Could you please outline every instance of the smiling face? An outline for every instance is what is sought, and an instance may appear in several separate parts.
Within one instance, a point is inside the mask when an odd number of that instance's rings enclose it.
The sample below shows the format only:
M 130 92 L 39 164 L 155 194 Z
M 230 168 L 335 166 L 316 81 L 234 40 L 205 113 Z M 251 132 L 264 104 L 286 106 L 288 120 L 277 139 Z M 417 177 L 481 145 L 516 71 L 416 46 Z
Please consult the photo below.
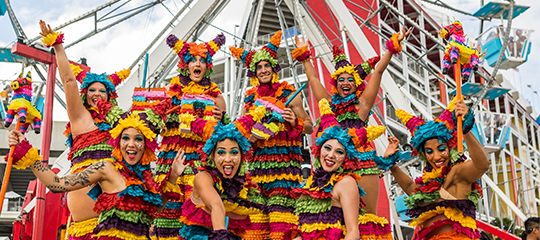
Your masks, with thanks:
M 273 77 L 273 74 L 274 72 L 270 63 L 270 62 L 262 60 L 262 61 L 259 62 L 256 67 L 256 75 L 261 85 L 262 84 L 266 84 L 270 83 Z
M 446 166 L 450 160 L 450 150 L 447 143 L 443 142 L 438 139 L 430 139 L 425 142 L 424 147 L 424 153 L 429 164 L 434 168 L 440 168 Z
M 86 100 L 88 105 L 92 107 L 97 107 L 96 104 L 97 99 L 101 99 L 105 101 L 109 100 L 108 99 L 107 90 L 104 84 L 98 82 L 94 82 L 96 83 L 93 83 L 88 87 Z
M 337 80 L 337 86 L 336 86 L 338 93 L 341 97 L 345 97 L 352 93 L 355 93 L 357 88 L 356 83 L 354 78 L 351 74 L 347 73 L 342 73 Z
M 126 128 L 122 133 L 120 141 L 120 149 L 124 160 L 130 165 L 135 165 L 141 160 L 144 153 L 145 147 L 145 142 L 144 137 L 139 131 L 134 128 Z
M 344 161 L 347 156 L 346 152 L 342 144 L 335 139 L 332 139 L 325 142 L 321 148 L 320 163 L 323 169 L 327 172 L 332 172 L 336 170 L 343 165 Z
M 188 65 L 188 69 L 190 74 L 189 76 L 192 81 L 199 82 L 202 80 L 206 72 L 207 68 L 207 64 L 206 59 L 200 56 L 195 56 L 193 60 L 189 61 Z
M 241 150 L 238 145 L 237 142 L 229 139 L 225 139 L 224 141 L 218 142 L 212 156 L 216 164 L 217 169 L 222 173 L 225 178 L 233 178 L 236 174 L 239 168 L 241 161 Z

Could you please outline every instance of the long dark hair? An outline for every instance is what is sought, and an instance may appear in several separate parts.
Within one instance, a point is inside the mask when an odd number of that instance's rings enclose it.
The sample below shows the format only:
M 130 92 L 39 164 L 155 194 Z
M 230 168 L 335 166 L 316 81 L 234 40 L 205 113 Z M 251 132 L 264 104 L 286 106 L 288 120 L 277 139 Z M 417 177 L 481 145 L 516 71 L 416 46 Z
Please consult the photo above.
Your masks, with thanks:
M 529 217 L 525 222 L 525 230 L 522 232 L 521 237 L 522 240 L 526 240 L 528 235 L 529 234 L 536 228 L 540 227 L 540 218 L 536 217 Z

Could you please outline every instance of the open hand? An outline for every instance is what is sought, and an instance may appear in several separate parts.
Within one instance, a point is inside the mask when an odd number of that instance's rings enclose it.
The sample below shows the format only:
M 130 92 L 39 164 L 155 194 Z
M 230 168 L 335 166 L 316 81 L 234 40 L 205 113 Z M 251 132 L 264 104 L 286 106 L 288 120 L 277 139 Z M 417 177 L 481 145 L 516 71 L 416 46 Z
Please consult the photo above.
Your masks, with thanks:
M 395 137 L 390 137 L 388 138 L 389 144 L 383 156 L 384 157 L 386 158 L 399 151 L 399 140 Z
M 214 106 L 213 113 L 215 118 L 219 121 L 221 120 L 223 116 L 223 112 L 218 108 L 220 107 Z
M 305 41 L 303 35 L 301 39 L 300 39 L 297 34 L 295 37 L 296 46 L 297 48 L 301 48 L 307 46 L 309 49 L 309 41 Z
M 45 36 L 46 36 L 51 33 L 53 32 L 53 31 L 50 26 L 51 25 L 46 24 L 43 20 L 39 20 L 41 21 L 39 22 L 41 30 L 40 35 Z
M 404 38 L 408 36 L 411 32 L 413 28 L 411 26 L 407 31 L 405 27 L 403 27 L 401 32 L 397 39 L 400 42 L 402 42 Z
M 290 123 L 292 127 L 296 126 L 296 116 L 294 112 L 291 108 L 285 108 L 284 112 L 283 112 L 282 116 L 285 121 Z
M 24 135 L 19 131 L 15 130 L 12 130 L 9 135 L 8 137 L 8 141 L 9 147 L 17 146 L 17 145 L 25 139 Z
M 172 169 L 171 175 L 174 174 L 176 178 L 181 175 L 187 166 L 186 161 L 185 163 L 186 157 L 185 152 L 182 150 L 180 150 L 175 157 L 171 167 Z

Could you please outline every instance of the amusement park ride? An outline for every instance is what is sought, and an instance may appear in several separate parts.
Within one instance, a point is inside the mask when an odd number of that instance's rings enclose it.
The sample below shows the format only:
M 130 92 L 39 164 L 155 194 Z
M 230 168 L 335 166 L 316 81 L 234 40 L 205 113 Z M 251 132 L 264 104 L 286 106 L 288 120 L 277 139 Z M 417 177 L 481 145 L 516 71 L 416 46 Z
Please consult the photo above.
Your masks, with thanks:
M 521 104 L 498 74 L 499 69 L 514 68 L 526 62 L 531 49 L 530 30 L 512 28 L 512 20 L 529 8 L 516 5 L 513 0 L 506 2 L 489 2 L 473 14 L 454 9 L 438 0 L 423 1 L 478 18 L 481 22 L 499 18 L 502 25 L 482 31 L 476 39 L 465 38 L 467 44 L 478 49 L 484 60 L 476 69 L 469 69 L 470 78 L 461 85 L 459 70 L 443 76 L 443 56 L 447 44 L 438 32 L 450 22 L 438 22 L 414 0 L 252 0 L 240 27 L 240 33 L 232 36 L 245 49 L 261 46 L 274 31 L 281 30 L 285 33 L 279 56 L 284 67 L 280 77 L 298 87 L 307 81 L 300 64 L 293 61 L 289 51 L 294 47 L 293 35 L 301 34 L 310 40 L 315 56 L 313 60 L 321 82 L 327 85 L 333 68 L 331 46 L 340 41 L 351 62 L 359 62 L 379 54 L 385 50 L 382 43 L 403 26 L 413 26 L 415 31 L 404 46 L 402 55 L 394 58 L 383 75 L 378 103 L 372 110 L 373 114 L 368 123 L 387 126 L 387 134 L 400 138 L 402 144 L 407 142 L 406 130 L 397 123 L 392 109 L 401 109 L 431 118 L 441 112 L 448 103 L 451 95 L 461 94 L 473 100 L 477 118 L 473 132 L 482 143 L 492 162 L 492 171 L 480 180 L 485 196 L 479 208 L 478 227 L 505 240 L 518 238 L 487 223 L 496 218 L 509 217 L 519 225 L 530 215 L 538 215 L 540 208 L 540 150 L 540 127 Z M 205 31 L 228 4 L 229 0 L 186 0 L 181 8 L 164 28 L 133 62 L 129 69 L 143 74 L 132 74 L 118 89 L 121 109 L 129 109 L 132 97 L 142 98 L 144 89 L 164 87 L 173 75 L 177 56 L 166 46 L 164 37 L 173 34 L 183 39 L 196 39 Z M 34 102 L 43 115 L 41 154 L 47 162 L 51 136 L 53 96 L 65 108 L 63 87 L 55 75 L 54 53 L 37 43 L 38 38 L 28 38 L 17 20 L 8 0 L 1 0 L 0 5 L 0 16 L 9 17 L 18 38 L 17 43 L 8 48 L 0 48 L 0 61 L 20 63 L 38 72 L 46 86 L 37 85 L 37 97 L 46 88 L 44 101 L 37 98 Z M 63 239 L 62 229 L 68 222 L 68 211 L 63 204 L 63 195 L 47 192 L 42 184 L 35 180 L 29 184 L 21 212 L 13 224 L 13 239 Z M 242 64 L 238 64 L 227 52 L 215 59 L 216 73 L 214 81 L 220 86 L 227 102 L 227 111 L 233 120 L 241 113 L 244 94 L 248 84 Z M 85 19 L 94 19 L 95 28 L 76 41 L 64 45 L 68 48 L 164 2 L 158 0 L 127 10 L 123 6 L 130 1 L 114 0 L 53 29 L 57 30 Z M 394 187 L 390 174 L 385 174 L 382 180 L 379 214 L 393 220 L 396 239 L 403 240 L 408 233 L 404 212 L 403 195 Z M 318 113 L 311 90 L 301 91 L 304 107 L 314 121 Z M 411 159 L 400 166 L 414 175 L 421 163 L 416 159 Z M 52 167 L 66 173 L 67 159 L 63 153 Z M 381 138 L 374 143 L 378 151 L 385 149 L 388 143 L 386 138 Z M 304 142 L 306 152 L 312 143 L 311 136 L 306 136 Z M 5 120 L 6 112 L 0 100 L 0 114 Z M 519 190 L 517 179 L 524 182 L 524 190 Z M 42 71 L 48 71 L 47 79 L 42 75 Z M 8 131 L 0 130 L 5 136 Z

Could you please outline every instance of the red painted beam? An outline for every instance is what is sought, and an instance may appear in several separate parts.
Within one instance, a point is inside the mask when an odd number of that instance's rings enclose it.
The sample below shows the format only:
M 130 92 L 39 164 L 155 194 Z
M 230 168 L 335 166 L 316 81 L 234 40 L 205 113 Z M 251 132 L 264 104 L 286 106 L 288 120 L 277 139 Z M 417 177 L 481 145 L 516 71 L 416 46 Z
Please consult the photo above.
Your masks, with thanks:
M 504 240 L 520 240 L 522 239 L 514 235 L 498 228 L 492 225 L 479 220 L 476 220 L 477 226 L 478 228 L 483 230 L 500 238 Z
M 12 47 L 12 53 L 20 56 L 26 58 L 30 59 L 47 64 L 52 64 L 55 60 L 55 56 L 52 54 L 36 48 L 30 47 L 26 45 L 19 43 L 15 43 Z

